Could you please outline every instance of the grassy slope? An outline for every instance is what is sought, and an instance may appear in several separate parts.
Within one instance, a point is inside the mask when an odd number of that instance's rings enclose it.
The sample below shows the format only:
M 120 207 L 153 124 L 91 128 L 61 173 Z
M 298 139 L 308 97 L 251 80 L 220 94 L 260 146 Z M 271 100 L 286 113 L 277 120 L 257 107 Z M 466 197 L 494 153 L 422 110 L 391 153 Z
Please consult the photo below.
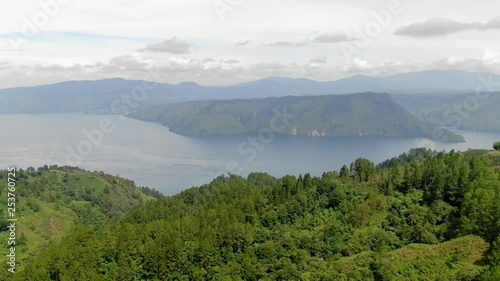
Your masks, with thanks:
M 16 253 L 20 269 L 31 258 L 40 254 L 44 249 L 60 240 L 74 224 L 83 224 L 98 229 L 113 217 L 124 214 L 133 207 L 141 203 L 153 199 L 153 197 L 147 196 L 134 186 L 132 182 L 117 177 L 70 168 L 47 169 L 34 174 L 18 173 L 16 193 L 17 197 L 16 211 L 17 223 L 16 234 L 17 242 Z M 6 206 L 0 210 L 1 221 L 4 221 L 7 203 L 6 184 L 1 185 L 5 188 L 0 189 L 0 206 Z M 7 241 L 8 233 L 3 226 L 0 235 L 0 241 Z M 7 183 L 6 171 L 2 171 L 0 181 Z
M 333 267 L 337 272 L 335 280 L 365 280 L 375 278 L 370 269 L 377 268 L 380 276 L 375 276 L 381 280 L 440 280 L 443 276 L 447 276 L 451 280 L 463 280 L 468 276 L 473 278 L 483 271 L 484 257 L 486 255 L 489 245 L 482 238 L 475 236 L 466 236 L 449 241 L 434 245 L 416 244 L 411 244 L 400 249 L 385 253 L 365 252 L 333 262 Z

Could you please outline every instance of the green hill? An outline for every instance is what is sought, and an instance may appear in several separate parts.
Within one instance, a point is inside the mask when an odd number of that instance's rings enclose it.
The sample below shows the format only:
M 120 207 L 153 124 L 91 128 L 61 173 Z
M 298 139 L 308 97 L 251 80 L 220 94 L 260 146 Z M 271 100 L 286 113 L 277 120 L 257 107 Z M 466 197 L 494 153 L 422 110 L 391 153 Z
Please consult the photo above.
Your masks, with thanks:
M 173 132 L 180 134 L 198 136 L 254 133 L 264 130 L 272 130 L 277 133 L 295 135 L 322 136 L 367 136 L 420 137 L 435 138 L 436 126 L 427 123 L 411 114 L 385 94 L 364 93 L 360 94 L 320 96 L 308 97 L 287 97 L 245 100 L 202 101 L 156 106 L 129 114 L 128 117 L 146 121 L 158 122 L 168 127 Z M 447 142 L 463 142 L 464 138 L 445 129 L 440 129 L 443 136 L 438 139 Z
M 15 175 L 10 177 L 16 179 L 16 189 L 14 193 L 16 197 L 15 215 L 16 221 L 16 252 L 19 269 L 32 259 L 37 257 L 47 248 L 61 240 L 74 225 L 82 225 L 96 230 L 101 228 L 113 218 L 126 214 L 133 207 L 158 197 L 154 191 L 148 189 L 143 192 L 135 186 L 132 181 L 98 172 L 91 172 L 71 167 L 44 166 L 37 169 L 18 170 Z M 4 169 L 0 174 L 0 181 L 6 184 L 0 190 L 0 205 L 6 207 L 0 209 L 0 241 L 6 241 L 10 233 L 7 228 L 7 191 L 8 172 Z
M 334 267 L 337 271 L 331 272 L 336 276 L 335 280 L 448 280 L 473 280 L 484 271 L 481 261 L 488 250 L 488 244 L 482 238 L 475 236 L 466 236 L 442 243 L 434 245 L 416 244 L 412 244 L 393 251 L 381 253 L 379 252 L 363 252 L 352 257 L 344 258 L 334 262 Z
M 254 173 L 245 178 L 233 175 L 219 177 L 209 184 L 187 190 L 177 195 L 143 204 L 132 209 L 123 217 L 110 221 L 100 229 L 84 226 L 73 227 L 68 235 L 33 259 L 11 280 L 284 280 L 500 280 L 500 171 L 493 162 L 496 154 L 486 151 L 469 151 L 465 153 L 430 153 L 414 151 L 409 154 L 389 161 L 379 168 L 366 159 L 359 158 L 349 167 L 345 166 L 339 171 L 326 172 L 320 177 L 312 177 L 308 174 L 275 178 L 263 173 Z
M 500 97 L 500 93 L 496 92 L 494 93 L 487 93 L 446 96 L 440 95 L 395 95 L 394 98 L 406 108 L 428 121 L 441 126 L 452 127 L 462 130 L 486 132 L 500 132 Z

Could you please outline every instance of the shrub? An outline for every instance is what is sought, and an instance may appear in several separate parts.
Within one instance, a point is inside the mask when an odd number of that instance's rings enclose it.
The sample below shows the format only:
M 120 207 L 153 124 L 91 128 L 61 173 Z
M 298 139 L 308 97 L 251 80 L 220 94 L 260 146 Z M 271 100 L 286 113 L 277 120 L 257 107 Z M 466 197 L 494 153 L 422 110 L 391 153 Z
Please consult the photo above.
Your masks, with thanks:
M 499 149 L 500 151 L 500 140 L 499 142 L 495 142 L 493 145 L 493 148 L 498 151 Z

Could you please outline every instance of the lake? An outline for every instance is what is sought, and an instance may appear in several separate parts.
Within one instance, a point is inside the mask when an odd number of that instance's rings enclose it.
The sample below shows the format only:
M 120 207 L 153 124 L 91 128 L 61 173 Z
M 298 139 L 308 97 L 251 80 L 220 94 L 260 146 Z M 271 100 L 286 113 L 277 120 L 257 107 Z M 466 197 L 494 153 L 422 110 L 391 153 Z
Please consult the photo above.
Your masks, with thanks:
M 218 174 L 230 172 L 243 175 L 256 171 L 265 172 L 277 177 L 289 174 L 298 175 L 308 172 L 320 176 L 324 171 L 339 170 L 343 164 L 349 164 L 359 157 L 365 157 L 377 163 L 417 147 L 425 147 L 440 150 L 490 149 L 494 141 L 500 140 L 500 134 L 468 132 L 458 132 L 466 138 L 466 143 L 453 144 L 437 143 L 421 138 L 351 137 L 339 137 L 317 138 L 301 136 L 288 136 L 278 135 L 270 136 L 263 142 L 251 142 L 257 135 L 248 135 L 205 137 L 191 137 L 172 134 L 167 128 L 157 124 L 138 121 L 114 115 L 105 116 L 74 114 L 33 115 L 20 114 L 18 115 L 0 115 L 0 167 L 16 166 L 20 168 L 35 167 L 52 164 L 78 166 L 90 170 L 96 170 L 125 177 L 134 180 L 138 185 L 156 188 L 166 195 L 171 195 L 193 186 L 198 186 L 209 182 Z

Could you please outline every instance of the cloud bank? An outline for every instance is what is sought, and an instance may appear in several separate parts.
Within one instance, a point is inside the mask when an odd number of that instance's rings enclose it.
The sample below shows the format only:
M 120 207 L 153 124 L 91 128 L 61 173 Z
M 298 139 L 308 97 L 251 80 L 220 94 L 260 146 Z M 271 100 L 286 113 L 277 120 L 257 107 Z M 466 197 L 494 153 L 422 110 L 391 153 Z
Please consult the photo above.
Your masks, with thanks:
M 500 29 L 500 17 L 496 17 L 486 23 L 473 22 L 471 23 L 465 23 L 444 18 L 432 18 L 424 22 L 419 23 L 415 23 L 407 26 L 401 27 L 394 32 L 395 34 L 400 36 L 419 37 L 434 37 L 445 36 L 449 34 L 456 33 L 463 31 L 470 30 L 483 31 L 491 29 Z
M 349 36 L 345 33 L 326 33 L 321 35 L 320 35 L 313 39 L 312 42 L 315 43 L 336 43 L 352 41 L 356 40 L 356 39 Z
M 180 40 L 175 37 L 171 38 L 173 39 L 168 39 L 161 41 L 163 42 L 149 44 L 141 51 L 146 51 L 162 53 L 182 54 L 186 54 L 191 52 L 191 47 L 192 47 L 188 42 Z

